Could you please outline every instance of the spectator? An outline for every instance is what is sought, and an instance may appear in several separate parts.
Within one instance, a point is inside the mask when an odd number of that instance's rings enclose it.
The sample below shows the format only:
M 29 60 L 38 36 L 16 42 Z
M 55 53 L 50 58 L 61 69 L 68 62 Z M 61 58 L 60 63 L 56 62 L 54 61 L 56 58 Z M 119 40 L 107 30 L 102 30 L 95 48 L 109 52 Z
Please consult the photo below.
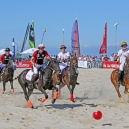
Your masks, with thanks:
M 103 61 L 109 61 L 109 59 L 106 54 L 105 57 L 104 56 Z
M 110 59 L 110 61 L 114 61 L 114 54 L 115 53 L 111 54 Z

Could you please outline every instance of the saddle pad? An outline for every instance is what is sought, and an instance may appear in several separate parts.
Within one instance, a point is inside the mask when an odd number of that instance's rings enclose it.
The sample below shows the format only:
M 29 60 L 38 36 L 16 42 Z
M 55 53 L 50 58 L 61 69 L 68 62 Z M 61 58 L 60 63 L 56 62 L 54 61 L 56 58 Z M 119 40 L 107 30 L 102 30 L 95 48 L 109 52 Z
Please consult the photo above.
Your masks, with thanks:
M 26 79 L 29 81 L 31 81 L 33 73 L 32 70 L 29 70 L 27 74 L 26 75 Z

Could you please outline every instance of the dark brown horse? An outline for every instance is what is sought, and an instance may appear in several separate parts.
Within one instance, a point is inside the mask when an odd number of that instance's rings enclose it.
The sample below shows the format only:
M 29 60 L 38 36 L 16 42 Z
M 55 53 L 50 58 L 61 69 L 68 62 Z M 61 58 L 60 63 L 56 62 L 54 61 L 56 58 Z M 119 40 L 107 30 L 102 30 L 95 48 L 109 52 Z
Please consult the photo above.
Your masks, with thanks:
M 125 88 L 124 93 L 128 95 L 129 97 L 129 91 L 128 93 L 129 85 L 129 58 L 126 58 L 126 63 L 124 68 L 123 79 L 122 77 L 121 82 L 119 86 L 118 85 L 117 83 L 118 79 L 118 72 L 117 74 L 118 70 L 116 70 L 112 71 L 110 79 L 115 88 L 118 95 L 118 97 L 119 97 L 121 102 L 124 102 L 124 100 L 121 94 L 120 93 L 119 89 L 120 85 L 124 86 Z
M 76 85 L 78 74 L 77 76 L 76 70 L 78 66 L 78 62 L 77 57 L 75 57 L 75 56 L 71 58 L 70 61 L 70 66 L 66 67 L 63 71 L 61 76 L 62 76 L 61 82 L 59 86 L 59 98 L 61 93 L 61 88 L 65 86 L 66 84 L 70 92 L 70 101 L 75 102 L 74 100 L 74 96 L 73 95 L 74 89 Z M 54 93 L 55 92 L 52 92 L 52 97 Z
M 2 69 L 1 74 L 1 79 L 3 82 L 3 89 L 2 94 L 4 94 L 6 89 L 5 86 L 6 86 L 6 82 L 10 81 L 11 88 L 12 92 L 12 94 L 14 94 L 13 81 L 14 72 L 13 67 L 13 59 L 14 58 L 10 57 L 7 65 Z
M 38 99 L 39 101 L 44 102 L 48 97 L 48 96 L 45 90 L 55 90 L 56 92 L 54 98 L 52 99 L 52 103 L 56 103 L 55 102 L 58 96 L 58 87 L 57 89 L 56 85 L 58 81 L 58 75 L 60 72 L 59 63 L 56 61 L 52 59 L 50 60 L 48 65 L 44 70 L 42 67 L 39 71 L 39 76 L 38 80 L 34 83 L 34 87 L 33 89 L 29 89 L 28 86 L 29 81 L 27 80 L 26 79 L 26 75 L 30 69 L 27 69 L 22 72 L 19 76 L 18 81 L 22 88 L 24 92 L 25 98 L 28 104 L 29 109 L 30 108 L 33 108 L 33 106 L 30 100 L 29 99 L 29 98 L 32 93 L 34 89 L 37 89 L 42 92 L 45 96 L 44 98 Z

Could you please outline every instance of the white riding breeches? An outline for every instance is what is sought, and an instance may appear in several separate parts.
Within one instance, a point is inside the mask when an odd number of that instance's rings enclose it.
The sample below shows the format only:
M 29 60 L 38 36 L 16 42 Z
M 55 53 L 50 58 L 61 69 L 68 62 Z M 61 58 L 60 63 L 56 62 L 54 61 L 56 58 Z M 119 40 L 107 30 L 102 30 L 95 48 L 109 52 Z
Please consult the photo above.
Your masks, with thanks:
M 45 63 L 41 65 L 37 64 L 35 65 L 37 66 L 33 66 L 33 68 L 34 74 L 38 74 L 38 72 L 40 68 L 44 68 L 44 70 L 47 66 L 47 62 L 45 62 Z
M 0 69 L 2 69 L 7 65 L 4 64 L 0 64 Z
M 61 72 L 68 66 L 68 63 L 60 63 L 59 65 Z
M 59 66 L 62 74 L 63 69 L 64 70 L 68 65 L 69 67 L 69 63 L 60 63 Z M 76 69 L 76 74 L 79 74 L 79 72 L 77 68 Z
M 125 63 L 121 63 L 119 67 L 119 70 L 122 71 L 123 71 Z

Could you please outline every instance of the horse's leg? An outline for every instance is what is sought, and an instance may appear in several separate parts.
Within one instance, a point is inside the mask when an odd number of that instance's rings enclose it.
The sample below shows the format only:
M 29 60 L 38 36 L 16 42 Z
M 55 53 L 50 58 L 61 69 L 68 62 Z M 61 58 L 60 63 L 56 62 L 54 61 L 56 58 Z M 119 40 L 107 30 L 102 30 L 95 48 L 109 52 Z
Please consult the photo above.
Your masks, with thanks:
M 58 97 L 58 88 L 54 86 L 52 88 L 53 93 L 55 91 L 56 91 L 54 95 L 52 96 L 54 96 L 52 100 L 53 105 Z
M 13 80 L 10 81 L 10 82 L 12 94 L 14 94 L 13 82 Z
M 61 89 L 65 86 L 61 83 L 59 86 L 58 97 L 59 98 L 61 98 Z
M 30 97 L 31 93 L 32 95 L 33 90 L 34 89 L 28 89 L 28 97 Z
M 5 88 L 6 83 L 3 79 L 3 89 L 2 94 L 4 94 L 6 89 Z
M 25 98 L 27 102 L 28 106 L 28 108 L 33 108 L 33 105 L 29 99 L 29 97 L 27 93 L 26 86 L 24 83 L 23 85 L 21 85 L 22 88 L 24 92 Z
M 67 85 L 68 88 L 70 92 L 70 101 L 75 102 L 74 99 L 73 93 L 75 86 L 75 85 L 70 86 L 72 85 Z
M 117 82 L 115 80 L 111 80 L 115 88 L 119 98 L 120 98 L 120 100 L 123 104 L 124 100 L 120 93 L 119 88 L 117 85 Z
M 119 97 L 121 102 L 124 102 L 124 100 L 120 93 L 119 88 L 117 85 L 117 80 L 118 76 L 116 72 L 118 71 L 114 70 L 111 74 L 111 75 L 110 79 L 115 88 L 118 95 L 118 97 Z
M 40 88 L 39 86 L 39 90 L 46 96 L 44 98 L 38 99 L 38 100 L 42 102 L 46 101 L 47 98 L 48 100 L 48 96 L 46 92 L 43 88 L 42 85 Z

